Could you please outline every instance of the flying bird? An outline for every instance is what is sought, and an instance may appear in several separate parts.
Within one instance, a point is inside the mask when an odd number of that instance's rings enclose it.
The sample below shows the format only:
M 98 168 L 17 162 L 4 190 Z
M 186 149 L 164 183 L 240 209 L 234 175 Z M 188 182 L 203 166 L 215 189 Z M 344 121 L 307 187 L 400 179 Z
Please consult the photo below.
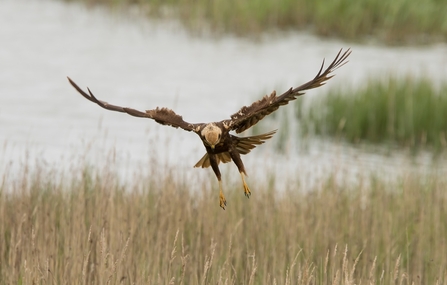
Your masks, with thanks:
M 245 180 L 246 171 L 240 156 L 247 154 L 258 145 L 262 144 L 269 139 L 275 134 L 276 130 L 266 133 L 254 136 L 244 137 L 239 137 L 229 133 L 232 131 L 240 133 L 256 124 L 266 116 L 277 110 L 280 106 L 288 104 L 291 101 L 304 94 L 304 91 L 319 87 L 325 84 L 327 80 L 333 77 L 332 72 L 346 63 L 346 60 L 351 53 L 350 49 L 344 51 L 341 49 L 330 65 L 323 71 L 324 63 L 324 59 L 317 75 L 311 80 L 297 87 L 289 89 L 279 96 L 276 96 L 276 91 L 251 104 L 250 106 L 245 106 L 225 120 L 207 123 L 191 123 L 184 121 L 182 117 L 170 109 L 166 108 L 159 108 L 143 111 L 110 104 L 95 97 L 88 87 L 88 94 L 83 90 L 68 77 L 70 84 L 83 96 L 88 100 L 96 104 L 105 109 L 125 113 L 137 117 L 153 119 L 158 123 L 196 133 L 202 141 L 206 150 L 205 155 L 193 166 L 205 168 L 211 166 L 218 180 L 219 186 L 219 191 L 220 207 L 225 209 L 226 204 L 226 200 L 222 190 L 221 174 L 218 166 L 220 162 L 225 163 L 233 161 L 236 165 L 240 173 L 245 196 L 249 198 L 252 193 Z

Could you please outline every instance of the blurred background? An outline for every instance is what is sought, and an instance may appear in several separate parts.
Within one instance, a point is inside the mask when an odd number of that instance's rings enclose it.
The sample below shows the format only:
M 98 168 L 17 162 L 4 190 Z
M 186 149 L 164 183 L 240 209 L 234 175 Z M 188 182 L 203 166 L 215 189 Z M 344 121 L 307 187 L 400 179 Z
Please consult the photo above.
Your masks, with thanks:
M 198 137 L 194 134 L 159 125 L 154 122 L 104 110 L 82 98 L 67 82 L 67 75 L 83 88 L 89 87 L 98 98 L 111 103 L 143 110 L 159 106 L 171 108 L 189 122 L 205 122 L 226 119 L 244 105 L 248 105 L 274 90 L 279 93 L 312 79 L 318 71 L 323 60 L 331 62 L 340 49 L 353 49 L 348 64 L 337 70 L 328 84 L 305 95 L 264 120 L 242 136 L 279 129 L 275 137 L 243 158 L 253 180 L 269 179 L 266 173 L 273 175 L 279 188 L 299 180 L 304 190 L 329 173 L 353 179 L 373 173 L 388 179 L 412 173 L 446 172 L 447 122 L 447 6 L 443 1 L 427 0 L 412 6 L 412 0 L 390 2 L 373 0 L 355 1 L 275 1 L 271 0 L 219 1 L 161 1 L 137 0 L 107 1 L 2 0 L 0 4 L 0 169 L 9 177 L 22 167 L 40 164 L 67 170 L 79 161 L 100 166 L 113 162 L 118 166 L 123 180 L 131 179 L 134 170 L 150 168 L 151 162 L 174 167 L 186 175 L 211 176 L 211 170 L 202 171 L 191 169 L 205 151 Z M 236 167 L 228 164 L 222 167 L 223 174 L 238 178 Z

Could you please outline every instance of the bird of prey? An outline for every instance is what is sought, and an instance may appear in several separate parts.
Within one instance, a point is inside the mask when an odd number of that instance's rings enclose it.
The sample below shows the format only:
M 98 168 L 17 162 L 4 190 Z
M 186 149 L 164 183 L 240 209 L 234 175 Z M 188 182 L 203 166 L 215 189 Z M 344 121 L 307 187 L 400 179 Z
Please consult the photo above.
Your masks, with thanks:
M 240 133 L 251 127 L 266 116 L 277 110 L 280 106 L 288 104 L 291 101 L 304 94 L 304 91 L 319 87 L 325 84 L 327 80 L 333 77 L 332 72 L 346 63 L 346 60 L 351 53 L 350 49 L 344 51 L 341 49 L 330 65 L 323 71 L 324 59 L 318 73 L 313 79 L 297 87 L 289 89 L 279 96 L 276 96 L 276 90 L 250 105 L 242 107 L 239 111 L 230 116 L 230 118 L 218 122 L 202 123 L 190 123 L 183 120 L 182 116 L 167 108 L 158 108 L 142 111 L 110 104 L 95 97 L 88 87 L 88 94 L 83 90 L 68 77 L 70 84 L 83 96 L 88 100 L 96 104 L 105 109 L 125 113 L 137 117 L 153 119 L 158 123 L 193 132 L 199 136 L 204 145 L 206 152 L 204 156 L 198 161 L 194 167 L 199 167 L 206 168 L 211 166 L 218 180 L 219 188 L 220 207 L 225 209 L 226 204 L 226 200 L 222 190 L 221 174 L 218 166 L 220 162 L 225 163 L 232 161 L 236 164 L 242 179 L 243 189 L 246 197 L 250 197 L 251 192 L 245 180 L 246 171 L 240 156 L 247 154 L 258 145 L 263 144 L 265 140 L 269 139 L 275 134 L 276 130 L 266 133 L 254 136 L 246 137 L 239 137 L 229 133 L 233 131 Z

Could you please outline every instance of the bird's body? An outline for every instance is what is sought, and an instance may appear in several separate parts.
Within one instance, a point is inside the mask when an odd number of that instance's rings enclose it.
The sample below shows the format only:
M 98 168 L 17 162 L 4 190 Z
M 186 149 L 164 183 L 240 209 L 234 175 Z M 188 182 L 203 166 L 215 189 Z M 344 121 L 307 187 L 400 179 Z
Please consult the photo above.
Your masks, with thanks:
M 273 136 L 276 130 L 271 132 L 255 136 L 247 137 L 240 137 L 230 134 L 230 130 L 239 133 L 251 127 L 266 116 L 278 109 L 280 106 L 288 104 L 289 101 L 295 100 L 297 96 L 304 95 L 303 91 L 319 87 L 332 77 L 331 72 L 346 63 L 346 58 L 351 54 L 349 49 L 342 54 L 340 51 L 334 60 L 324 72 L 322 72 L 324 61 L 316 77 L 312 80 L 298 87 L 290 89 L 277 97 L 275 91 L 250 105 L 242 107 L 239 111 L 231 115 L 230 119 L 208 123 L 189 123 L 184 121 L 182 117 L 171 110 L 166 108 L 159 108 L 148 110 L 144 112 L 133 109 L 109 104 L 96 98 L 88 88 L 88 94 L 79 87 L 69 78 L 68 79 L 71 85 L 82 95 L 87 99 L 108 110 L 122 112 L 137 117 L 150 118 L 161 124 L 179 128 L 196 133 L 202 141 L 206 150 L 206 154 L 196 163 L 195 167 L 200 167 L 205 168 L 211 166 L 219 182 L 220 196 L 220 206 L 225 210 L 226 202 L 222 189 L 221 174 L 218 166 L 220 162 L 225 163 L 232 161 L 236 164 L 241 175 L 245 195 L 249 197 L 251 193 L 249 188 L 245 181 L 246 171 L 240 156 L 248 153 L 254 148 Z

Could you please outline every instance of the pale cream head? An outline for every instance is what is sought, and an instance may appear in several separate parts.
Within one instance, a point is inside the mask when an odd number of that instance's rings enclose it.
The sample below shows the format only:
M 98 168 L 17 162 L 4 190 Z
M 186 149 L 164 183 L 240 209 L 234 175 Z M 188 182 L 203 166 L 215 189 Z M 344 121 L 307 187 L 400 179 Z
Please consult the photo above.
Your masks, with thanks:
M 205 138 L 206 142 L 210 145 L 210 147 L 214 149 L 215 145 L 217 145 L 220 141 L 222 132 L 221 129 L 214 124 L 210 123 L 212 124 L 208 124 L 201 132 L 201 135 Z

